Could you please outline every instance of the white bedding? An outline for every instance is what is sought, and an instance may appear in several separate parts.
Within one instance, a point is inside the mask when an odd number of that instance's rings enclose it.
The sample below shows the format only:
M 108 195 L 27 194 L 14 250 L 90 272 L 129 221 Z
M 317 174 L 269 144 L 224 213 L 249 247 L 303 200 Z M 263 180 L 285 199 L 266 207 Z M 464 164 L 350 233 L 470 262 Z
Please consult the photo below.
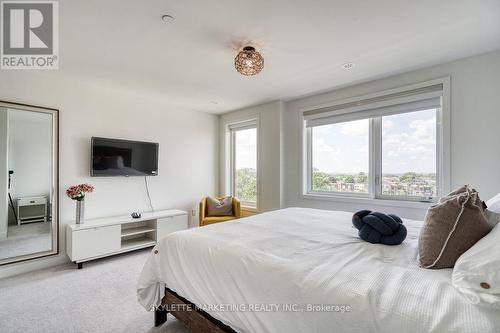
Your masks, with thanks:
M 405 220 L 409 235 L 401 246 L 374 245 L 360 240 L 351 223 L 352 213 L 299 208 L 288 208 L 235 221 L 174 233 L 160 241 L 145 264 L 138 286 L 138 297 L 141 304 L 148 309 L 160 303 L 165 285 L 197 305 L 202 305 L 207 312 L 239 332 L 483 332 L 500 332 L 500 313 L 488 308 L 470 304 L 451 284 L 451 270 L 424 270 L 417 266 L 417 239 L 421 222 Z M 254 307 L 261 311 L 230 311 L 206 307 L 211 304 L 241 304 Z M 308 311 L 307 304 L 346 305 L 352 307 L 349 312 L 335 312 L 336 308 L 325 311 Z M 272 311 L 277 304 L 288 304 L 289 311 Z M 296 311 L 303 306 L 307 311 Z

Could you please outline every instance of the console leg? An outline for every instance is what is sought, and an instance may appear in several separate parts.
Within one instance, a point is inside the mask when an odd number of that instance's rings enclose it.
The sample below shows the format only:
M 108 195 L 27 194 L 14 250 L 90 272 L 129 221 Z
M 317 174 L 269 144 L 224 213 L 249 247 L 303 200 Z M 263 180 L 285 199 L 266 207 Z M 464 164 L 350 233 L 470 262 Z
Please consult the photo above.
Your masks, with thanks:
M 83 267 L 83 263 L 77 263 L 78 269 L 82 269 Z
M 159 308 L 155 310 L 154 319 L 154 326 L 157 327 L 163 324 L 167 321 L 167 312 L 161 305 L 160 308 Z

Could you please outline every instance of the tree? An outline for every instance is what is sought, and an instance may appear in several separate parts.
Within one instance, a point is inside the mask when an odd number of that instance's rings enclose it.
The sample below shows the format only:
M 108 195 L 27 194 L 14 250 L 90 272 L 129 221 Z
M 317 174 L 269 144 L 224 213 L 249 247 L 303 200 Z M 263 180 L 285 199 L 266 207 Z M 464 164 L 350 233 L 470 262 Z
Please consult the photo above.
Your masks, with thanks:
M 325 190 L 323 191 L 329 190 L 330 180 L 330 175 L 324 172 L 319 171 L 317 170 L 313 170 L 313 177 L 312 186 L 313 190 Z
M 357 175 L 356 179 L 356 183 L 360 183 L 364 184 L 367 183 L 368 179 L 367 175 L 365 173 L 361 172 Z
M 418 175 L 414 172 L 408 172 L 404 174 L 400 177 L 400 182 L 402 183 L 406 183 L 410 184 L 414 182 L 418 177 Z
M 252 168 L 242 168 L 236 170 L 235 185 L 236 197 L 242 201 L 247 202 L 256 203 L 257 199 L 257 177 L 256 170 Z
M 345 182 L 348 183 L 355 183 L 355 181 L 354 176 L 350 175 L 347 175 L 344 179 Z

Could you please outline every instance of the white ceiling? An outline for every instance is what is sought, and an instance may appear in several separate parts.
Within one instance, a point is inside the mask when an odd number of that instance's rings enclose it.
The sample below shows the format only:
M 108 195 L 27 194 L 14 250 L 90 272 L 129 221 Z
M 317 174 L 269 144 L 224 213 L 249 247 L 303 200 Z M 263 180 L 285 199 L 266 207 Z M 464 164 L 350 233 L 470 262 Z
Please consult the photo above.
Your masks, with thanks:
M 60 74 L 156 93 L 163 95 L 171 107 L 218 113 L 277 99 L 288 99 L 400 72 L 500 49 L 500 0 L 407 0 L 351 1 L 329 0 L 186 0 L 170 1 L 148 0 L 60 0 Z M 247 43 L 255 44 L 265 58 L 265 69 L 256 77 L 244 77 L 235 71 L 233 61 L 239 47 Z M 352 71 L 345 71 L 339 67 L 350 60 L 357 65 Z M 164 13 L 175 17 L 174 23 L 166 24 L 160 19 Z

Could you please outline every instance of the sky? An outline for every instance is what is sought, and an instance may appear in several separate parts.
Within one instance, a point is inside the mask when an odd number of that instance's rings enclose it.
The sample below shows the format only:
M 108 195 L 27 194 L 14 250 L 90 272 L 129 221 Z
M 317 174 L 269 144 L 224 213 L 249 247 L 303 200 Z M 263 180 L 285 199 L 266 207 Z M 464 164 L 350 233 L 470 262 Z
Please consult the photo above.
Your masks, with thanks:
M 236 153 L 235 160 L 235 165 L 236 169 L 245 168 L 251 168 L 256 169 L 256 156 L 257 152 L 256 145 L 257 140 L 256 139 L 257 129 L 255 128 L 249 129 L 236 131 L 235 148 Z
M 383 174 L 390 173 L 403 173 L 411 171 L 421 173 L 434 173 L 436 169 L 436 109 L 382 117 L 382 148 Z M 367 119 L 357 121 L 313 127 L 313 168 L 330 173 L 350 173 L 369 172 L 369 123 Z
M 382 126 L 382 141 L 383 173 L 394 173 L 399 174 L 411 171 L 421 173 L 434 173 L 436 169 L 436 153 L 435 149 L 436 133 L 436 109 L 383 117 Z M 313 127 L 313 168 L 330 173 L 356 173 L 363 172 L 368 173 L 369 167 L 369 121 L 365 119 L 343 123 Z M 254 129 L 236 131 L 236 168 L 256 168 L 256 138 L 257 130 Z

